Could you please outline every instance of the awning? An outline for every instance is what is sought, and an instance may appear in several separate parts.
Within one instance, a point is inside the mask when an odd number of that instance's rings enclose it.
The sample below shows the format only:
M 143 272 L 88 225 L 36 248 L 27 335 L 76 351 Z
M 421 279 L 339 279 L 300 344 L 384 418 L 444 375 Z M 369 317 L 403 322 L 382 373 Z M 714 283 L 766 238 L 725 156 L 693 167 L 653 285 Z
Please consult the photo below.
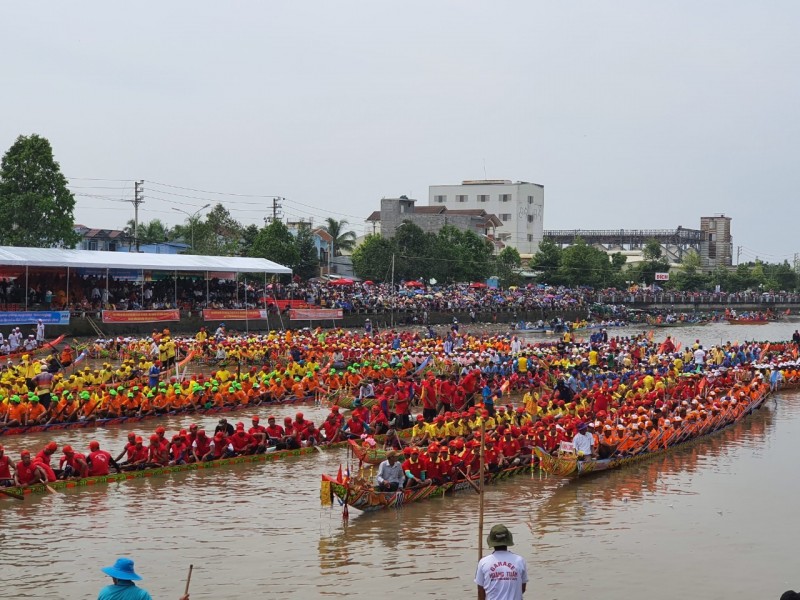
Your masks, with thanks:
M 50 248 L 36 248 L 0 246 L 0 266 L 83 268 L 160 270 L 167 271 L 190 271 L 195 272 L 218 271 L 242 273 L 264 273 L 291 274 L 291 269 L 266 259 L 241 257 L 117 252 Z

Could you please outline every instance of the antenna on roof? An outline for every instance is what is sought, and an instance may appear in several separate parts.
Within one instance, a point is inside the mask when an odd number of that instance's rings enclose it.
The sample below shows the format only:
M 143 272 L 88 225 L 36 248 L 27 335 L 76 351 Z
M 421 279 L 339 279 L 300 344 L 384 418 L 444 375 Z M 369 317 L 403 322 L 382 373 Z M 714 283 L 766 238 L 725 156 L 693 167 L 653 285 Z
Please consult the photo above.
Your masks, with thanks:
M 483 158 L 483 163 L 484 179 L 486 180 L 488 179 L 487 175 L 486 170 L 485 158 Z

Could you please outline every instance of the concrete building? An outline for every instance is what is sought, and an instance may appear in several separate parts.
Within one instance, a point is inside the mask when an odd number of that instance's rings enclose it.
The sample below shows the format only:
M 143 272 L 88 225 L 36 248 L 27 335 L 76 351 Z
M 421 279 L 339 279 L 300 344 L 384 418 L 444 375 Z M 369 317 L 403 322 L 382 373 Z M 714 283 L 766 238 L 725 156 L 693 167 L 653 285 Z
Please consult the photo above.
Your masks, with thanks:
M 514 182 L 507 180 L 467 180 L 458 185 L 434 185 L 429 187 L 429 207 L 446 206 L 448 210 L 481 209 L 498 217 L 501 223 L 496 229 L 496 239 L 506 245 L 516 248 L 521 255 L 531 255 L 536 252 L 543 236 L 544 189 L 542 185 L 522 181 Z
M 700 257 L 703 270 L 711 271 L 719 267 L 728 268 L 732 266 L 733 246 L 731 232 L 731 218 L 721 214 L 710 217 L 701 217 L 700 229 L 705 234 L 700 249 Z
M 136 252 L 131 237 L 121 230 L 93 229 L 81 224 L 74 224 L 74 231 L 82 237 L 81 241 L 76 245 L 76 249 L 98 251 L 123 252 Z M 148 244 L 140 243 L 138 252 L 152 254 L 182 254 L 191 247 L 187 244 L 177 241 L 166 241 L 157 243 Z
M 367 219 L 367 231 L 371 233 L 375 232 L 389 238 L 393 237 L 397 229 L 403 222 L 408 221 L 418 226 L 425 232 L 436 233 L 446 225 L 451 225 L 462 231 L 470 231 L 487 237 L 496 245 L 496 229 L 503 224 L 496 215 L 488 213 L 484 208 L 472 208 L 460 207 L 456 209 L 452 209 L 446 206 L 416 206 L 416 200 L 402 196 L 398 198 L 381 198 L 381 210 L 373 212 Z

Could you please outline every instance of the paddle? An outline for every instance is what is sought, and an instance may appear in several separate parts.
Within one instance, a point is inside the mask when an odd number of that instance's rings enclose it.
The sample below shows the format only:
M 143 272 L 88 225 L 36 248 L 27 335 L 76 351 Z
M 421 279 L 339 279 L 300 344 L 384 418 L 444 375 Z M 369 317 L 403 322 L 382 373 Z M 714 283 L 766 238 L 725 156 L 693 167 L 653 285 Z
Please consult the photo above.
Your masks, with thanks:
M 15 499 L 18 500 L 23 501 L 24 499 L 24 495 L 1 488 L 0 489 L 0 494 L 2 494 Z
M 466 474 L 463 470 L 459 469 L 457 469 L 458 472 L 464 479 L 476 492 L 476 493 L 480 494 L 480 490 L 479 486 L 472 481 Z
M 189 594 L 189 590 L 191 579 L 193 568 L 193 564 L 190 564 L 184 593 L 184 597 L 185 597 Z

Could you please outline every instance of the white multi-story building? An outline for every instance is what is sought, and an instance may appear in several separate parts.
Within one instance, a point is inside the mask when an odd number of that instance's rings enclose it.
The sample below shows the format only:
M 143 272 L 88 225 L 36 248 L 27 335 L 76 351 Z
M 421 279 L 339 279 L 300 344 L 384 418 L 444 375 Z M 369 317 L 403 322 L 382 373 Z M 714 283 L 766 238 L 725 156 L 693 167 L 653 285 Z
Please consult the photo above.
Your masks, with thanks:
M 544 189 L 542 185 L 520 181 L 514 182 L 507 180 L 468 180 L 459 185 L 434 185 L 429 187 L 429 205 L 434 206 L 445 206 L 449 209 L 483 209 L 488 213 L 492 213 L 500 219 L 502 225 L 496 228 L 496 237 L 506 245 L 513 247 L 523 256 L 534 254 L 543 238 Z

